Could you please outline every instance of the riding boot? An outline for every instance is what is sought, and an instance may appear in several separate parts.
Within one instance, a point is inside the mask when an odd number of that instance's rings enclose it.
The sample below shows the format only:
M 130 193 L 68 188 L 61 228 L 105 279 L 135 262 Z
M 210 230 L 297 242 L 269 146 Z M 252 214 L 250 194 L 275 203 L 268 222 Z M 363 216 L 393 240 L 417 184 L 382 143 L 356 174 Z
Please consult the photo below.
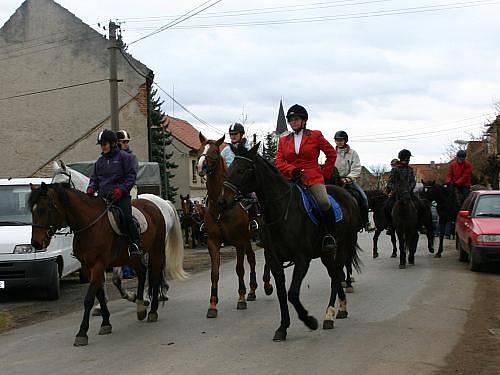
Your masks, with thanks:
M 140 239 L 140 235 L 138 229 L 136 225 L 133 221 L 131 221 L 128 226 L 131 243 L 129 246 L 128 250 L 129 254 L 130 257 L 134 256 L 138 256 L 138 257 L 142 256 L 142 252 L 139 247 Z
M 324 254 L 329 254 L 333 253 L 335 255 L 337 250 L 337 246 L 336 241 L 334 236 L 335 232 L 335 214 L 332 206 L 326 211 L 322 212 L 324 220 L 325 226 L 325 234 L 323 238 L 322 245 L 322 250 Z

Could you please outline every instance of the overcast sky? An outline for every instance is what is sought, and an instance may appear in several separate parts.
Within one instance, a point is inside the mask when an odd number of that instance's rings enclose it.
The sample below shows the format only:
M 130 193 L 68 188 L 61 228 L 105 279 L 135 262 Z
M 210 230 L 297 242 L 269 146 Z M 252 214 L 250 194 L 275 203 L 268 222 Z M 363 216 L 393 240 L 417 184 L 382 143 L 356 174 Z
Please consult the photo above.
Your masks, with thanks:
M 246 114 L 248 131 L 262 134 L 275 128 L 279 101 L 282 97 L 285 109 L 295 103 L 303 104 L 310 113 L 309 128 L 321 130 L 331 141 L 336 130 L 344 129 L 349 133 L 351 146 L 357 149 L 364 165 L 387 164 L 403 146 L 412 150 L 414 162 L 441 161 L 446 147 L 456 139 L 468 139 L 470 134 L 481 135 L 484 122 L 493 118 L 493 103 L 500 100 L 500 69 L 498 21 L 500 2 L 453 0 L 336 0 L 252 1 L 224 0 L 207 11 L 182 23 L 183 29 L 170 29 L 131 45 L 129 52 L 152 69 L 159 84 L 168 92 L 175 86 L 175 98 L 204 120 L 225 132 L 232 121 L 241 120 L 243 109 Z M 57 1 L 90 25 L 121 18 L 124 40 L 129 43 L 170 21 L 168 17 L 179 15 L 201 4 L 203 0 L 164 1 L 61 0 Z M 23 0 L 0 0 L 0 24 L 4 23 Z M 217 133 L 196 120 L 176 105 L 175 116 L 183 118 L 213 138 Z M 420 12 L 423 6 L 452 6 L 461 8 L 441 11 Z M 317 22 L 303 22 L 305 18 L 340 17 L 346 19 Z M 376 12 L 392 10 L 396 13 L 420 11 L 415 13 L 375 17 Z M 233 25 L 261 21 L 280 21 L 278 25 Z M 292 19 L 300 22 L 289 24 L 281 22 Z M 169 102 L 165 109 L 171 115 L 172 107 Z M 229 27 L 212 27 L 220 24 L 233 24 Z M 473 4 L 482 6 L 464 7 Z

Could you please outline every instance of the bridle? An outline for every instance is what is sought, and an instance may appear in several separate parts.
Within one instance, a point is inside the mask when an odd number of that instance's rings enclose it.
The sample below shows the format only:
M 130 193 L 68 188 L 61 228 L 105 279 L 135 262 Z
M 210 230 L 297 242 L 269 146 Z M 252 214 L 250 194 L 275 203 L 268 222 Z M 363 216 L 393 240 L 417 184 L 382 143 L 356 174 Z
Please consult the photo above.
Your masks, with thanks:
M 217 168 L 217 163 L 221 156 L 220 152 L 216 152 L 217 157 L 213 157 L 206 152 L 202 154 L 198 157 L 198 161 L 203 157 L 205 157 L 205 160 L 203 164 L 202 169 L 208 175 L 213 175 L 215 172 Z M 213 162 L 213 166 L 209 166 L 206 162 L 207 159 Z

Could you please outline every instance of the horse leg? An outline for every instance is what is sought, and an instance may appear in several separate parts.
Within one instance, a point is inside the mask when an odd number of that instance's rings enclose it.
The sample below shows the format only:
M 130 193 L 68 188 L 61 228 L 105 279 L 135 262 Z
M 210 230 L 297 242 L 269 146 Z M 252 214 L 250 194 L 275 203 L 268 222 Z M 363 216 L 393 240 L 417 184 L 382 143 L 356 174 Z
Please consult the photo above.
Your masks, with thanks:
M 97 292 L 96 296 L 100 304 L 102 321 L 101 327 L 99 331 L 99 335 L 102 335 L 111 334 L 112 330 L 112 327 L 109 320 L 110 314 L 110 313 L 107 306 L 106 299 L 103 287 L 101 287 Z
M 90 270 L 90 275 L 91 277 L 90 282 L 84 301 L 84 313 L 80 328 L 75 338 L 74 346 L 83 346 L 88 345 L 88 338 L 87 334 L 89 327 L 89 320 L 91 312 L 95 299 L 98 290 L 103 288 L 104 278 L 104 266 L 99 263 L 94 265 Z
M 137 292 L 135 301 L 137 310 L 136 313 L 137 315 L 137 319 L 141 321 L 145 319 L 147 315 L 147 310 L 146 305 L 144 299 L 144 292 L 145 284 L 146 280 L 147 270 L 143 263 L 138 259 L 134 265 L 134 267 L 138 280 Z
M 281 321 L 280 325 L 274 334 L 273 341 L 277 342 L 286 340 L 287 330 L 290 325 L 290 318 L 287 299 L 287 296 L 284 269 L 283 271 L 282 265 L 278 261 L 277 256 L 272 254 L 268 251 L 264 250 L 265 257 L 267 266 L 269 264 L 269 268 L 273 275 L 276 285 L 278 299 L 279 301 L 281 317 Z
M 418 242 L 418 232 L 416 232 L 408 243 L 409 251 L 408 259 L 408 263 L 411 265 L 415 265 L 415 255 Z
M 399 234 L 398 233 L 399 245 L 400 259 L 400 263 L 399 268 L 402 269 L 406 268 L 406 244 L 407 240 L 404 235 L 403 233 Z
M 193 249 L 197 247 L 196 236 L 196 223 L 194 223 L 191 225 L 191 229 L 192 247 Z
M 292 279 L 288 293 L 288 299 L 295 308 L 298 314 L 300 320 L 303 321 L 306 326 L 312 330 L 316 330 L 318 327 L 318 322 L 313 316 L 309 315 L 307 310 L 305 309 L 300 300 L 300 288 L 303 280 L 307 272 L 309 267 L 310 261 L 303 259 L 298 259 L 296 262 L 294 267 Z
M 378 257 L 379 256 L 378 249 L 378 240 L 382 230 L 378 228 L 376 228 L 373 238 L 373 257 L 374 259 Z
M 264 290 L 266 295 L 271 295 L 273 291 L 273 287 L 270 281 L 271 279 L 270 269 L 267 263 L 265 263 L 264 266 L 263 278 L 264 286 Z
M 210 304 L 209 308 L 207 312 L 207 318 L 217 318 L 218 289 L 219 274 L 220 260 L 220 240 L 216 241 L 210 238 L 208 240 L 208 248 L 211 259 L 211 291 Z
M 438 252 L 436 253 L 435 258 L 441 258 L 441 255 L 443 251 L 443 244 L 446 226 L 446 220 L 440 218 L 439 221 L 439 243 Z
M 391 234 L 391 241 L 393 249 L 392 251 L 391 258 L 396 258 L 397 256 L 397 241 L 395 232 L 393 231 Z
M 247 263 L 248 261 L 250 268 L 250 280 L 249 284 L 250 288 L 250 291 L 247 296 L 247 301 L 255 301 L 256 299 L 256 290 L 258 286 L 256 276 L 256 262 L 255 253 L 250 243 L 248 242 L 246 246 Z
M 236 271 L 238 278 L 239 285 L 238 290 L 239 298 L 237 304 L 237 310 L 243 310 L 247 309 L 246 294 L 246 288 L 244 280 L 244 272 L 245 274 L 244 265 L 245 249 L 239 245 L 236 249 L 237 254 Z
M 122 283 L 122 276 L 121 267 L 113 267 L 112 280 L 113 283 L 120 293 L 121 297 L 131 302 L 135 302 L 136 298 L 136 294 L 132 292 L 128 292 L 123 288 Z
M 335 274 L 336 276 L 334 280 L 334 290 L 336 295 L 338 295 L 339 299 L 339 310 L 338 310 L 336 318 L 339 319 L 343 319 L 347 318 L 348 314 L 347 309 L 347 300 L 346 295 L 339 280 L 343 277 L 342 273 L 342 269 L 340 268 Z
M 159 249 L 159 251 L 155 253 L 151 252 L 149 254 L 148 271 L 149 295 L 151 299 L 151 304 L 147 319 L 147 322 L 157 322 L 158 318 L 159 295 L 162 294 L 165 286 L 161 284 L 165 282 L 164 265 L 165 259 L 162 260 L 163 255 L 162 254 L 165 248 L 164 240 L 162 239 L 156 243 L 151 249 Z
M 345 267 L 346 271 L 346 275 L 345 279 L 346 283 L 346 287 L 345 291 L 348 293 L 353 293 L 354 291 L 352 284 L 352 265 L 349 261 L 349 263 L 347 263 Z
M 336 284 L 334 267 L 334 259 L 330 256 L 326 255 L 321 257 L 321 260 L 325 267 L 326 267 L 331 280 L 331 290 L 329 302 L 326 311 L 325 317 L 323 323 L 323 329 L 334 329 L 334 323 L 336 316 L 336 312 L 335 305 L 337 293 L 336 288 Z

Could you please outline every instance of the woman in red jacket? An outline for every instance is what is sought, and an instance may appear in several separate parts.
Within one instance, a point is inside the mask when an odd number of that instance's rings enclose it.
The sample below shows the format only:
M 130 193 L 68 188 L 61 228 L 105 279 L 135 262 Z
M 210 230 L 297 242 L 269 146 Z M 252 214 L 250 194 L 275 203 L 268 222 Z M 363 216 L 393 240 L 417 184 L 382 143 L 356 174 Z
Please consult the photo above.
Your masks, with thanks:
M 306 125 L 308 118 L 308 114 L 305 108 L 299 105 L 295 104 L 288 111 L 286 117 L 293 131 L 291 134 L 281 137 L 279 141 L 276 159 L 276 165 L 286 179 L 293 180 L 297 180 L 302 179 L 303 183 L 310 186 L 308 187 L 315 198 L 323 214 L 326 226 L 326 232 L 323 242 L 323 250 L 326 252 L 333 252 L 337 249 L 334 237 L 335 217 L 333 210 L 329 202 L 324 180 L 331 177 L 334 167 L 336 159 L 336 152 L 334 147 L 325 139 L 320 131 L 306 129 Z M 326 161 L 322 170 L 317 161 L 321 150 L 326 156 Z

